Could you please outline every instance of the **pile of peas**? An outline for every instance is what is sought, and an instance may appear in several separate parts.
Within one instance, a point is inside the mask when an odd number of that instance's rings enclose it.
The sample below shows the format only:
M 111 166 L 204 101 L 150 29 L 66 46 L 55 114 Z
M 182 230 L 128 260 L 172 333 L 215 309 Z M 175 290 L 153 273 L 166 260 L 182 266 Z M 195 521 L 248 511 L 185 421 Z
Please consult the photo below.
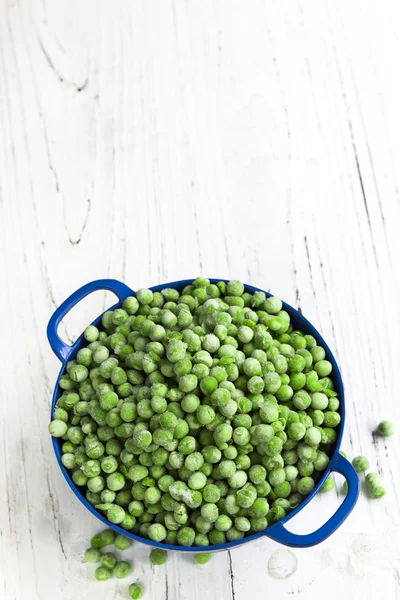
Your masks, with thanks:
M 237 540 L 268 527 L 296 508 L 313 489 L 329 463 L 329 452 L 337 437 L 340 403 L 331 378 L 332 365 L 314 337 L 294 328 L 280 300 L 260 292 L 248 293 L 240 281 L 211 283 L 206 278 L 197 278 L 181 292 L 168 288 L 157 293 L 144 288 L 122 302 L 122 307 L 103 314 L 101 330 L 91 324 L 83 334 L 88 343 L 68 365 L 59 383 L 63 392 L 57 402 L 49 429 L 51 434 L 62 439 L 62 463 L 72 474 L 73 483 L 84 489 L 87 500 L 112 523 L 153 541 L 186 546 L 209 546 Z

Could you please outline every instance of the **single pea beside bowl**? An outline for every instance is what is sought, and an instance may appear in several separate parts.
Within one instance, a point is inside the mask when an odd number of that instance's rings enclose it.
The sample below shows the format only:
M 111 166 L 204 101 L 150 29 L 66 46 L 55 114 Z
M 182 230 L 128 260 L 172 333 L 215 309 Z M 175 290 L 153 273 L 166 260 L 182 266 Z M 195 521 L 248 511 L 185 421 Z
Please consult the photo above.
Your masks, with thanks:
M 344 392 L 335 358 L 318 332 L 300 313 L 270 294 L 237 281 L 200 278 L 138 290 L 136 294 L 122 283 L 104 279 L 84 286 L 62 304 L 50 321 L 48 329 L 49 342 L 63 363 L 52 402 L 52 418 L 49 428 L 59 464 L 71 488 L 90 511 L 116 531 L 156 547 L 197 552 L 229 548 L 264 535 L 289 545 L 306 546 L 321 542 L 337 528 L 353 508 L 358 495 L 358 478 L 351 464 L 338 452 L 344 424 Z M 289 533 L 283 525 L 314 496 L 334 469 L 344 474 L 350 485 L 347 498 L 325 527 L 308 537 Z M 72 348 L 64 344 L 57 335 L 57 325 L 75 303 L 95 289 L 112 289 L 121 301 L 90 324 Z

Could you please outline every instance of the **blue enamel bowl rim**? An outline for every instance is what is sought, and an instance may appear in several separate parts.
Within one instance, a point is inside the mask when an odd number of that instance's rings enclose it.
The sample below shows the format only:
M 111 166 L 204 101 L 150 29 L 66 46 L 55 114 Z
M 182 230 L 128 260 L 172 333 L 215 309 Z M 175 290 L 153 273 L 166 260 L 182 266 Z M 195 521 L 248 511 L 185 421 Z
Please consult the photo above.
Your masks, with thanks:
M 283 300 L 283 307 L 294 321 L 296 328 L 314 336 L 320 346 L 324 347 L 327 356 L 333 367 L 330 377 L 333 379 L 340 403 L 341 422 L 338 431 L 337 439 L 327 467 L 313 491 L 292 511 L 277 524 L 283 525 L 296 515 L 314 498 L 333 469 L 334 465 L 340 457 L 339 452 L 345 424 L 345 401 L 343 384 L 339 368 L 334 355 L 318 330 L 297 310 Z M 70 471 L 65 468 L 61 461 L 61 448 L 63 440 L 59 438 L 52 438 L 53 447 L 58 464 L 68 484 L 74 493 L 86 508 L 107 527 L 134 540 L 156 548 L 173 551 L 198 553 L 222 550 L 228 550 L 264 536 L 280 541 L 272 535 L 275 525 L 269 526 L 264 530 L 248 536 L 240 540 L 209 546 L 181 546 L 155 542 L 130 532 L 110 522 L 86 500 L 79 487 L 74 484 L 71 478 Z M 52 399 L 50 420 L 53 413 L 56 402 L 62 392 L 58 384 L 61 377 L 65 372 L 67 362 L 73 359 L 80 348 L 86 344 L 82 333 L 70 349 L 67 356 L 62 360 L 62 365 L 56 383 Z M 149 288 L 154 292 L 167 288 L 174 288 L 180 291 L 186 286 L 193 282 L 193 278 L 155 285 Z M 275 295 L 260 288 L 244 283 L 245 291 L 251 292 L 262 291 L 269 297 Z M 220 281 L 228 282 L 228 279 L 218 278 L 209 278 L 211 283 L 216 283 Z M 103 313 L 91 323 L 97 326 L 101 321 Z M 120 306 L 122 302 L 120 301 L 106 310 L 112 310 Z M 133 294 L 137 293 L 132 290 Z

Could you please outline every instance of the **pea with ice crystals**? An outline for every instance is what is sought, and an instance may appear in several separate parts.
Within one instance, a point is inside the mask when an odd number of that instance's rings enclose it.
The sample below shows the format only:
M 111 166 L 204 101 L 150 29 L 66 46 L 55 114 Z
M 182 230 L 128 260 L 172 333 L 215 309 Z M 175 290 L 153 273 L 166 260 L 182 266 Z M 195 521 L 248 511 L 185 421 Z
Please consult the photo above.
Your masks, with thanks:
M 335 443 L 340 422 L 340 402 L 331 379 L 332 365 L 314 337 L 294 329 L 280 299 L 257 292 L 249 294 L 239 280 L 211 284 L 207 278 L 198 278 L 180 292 L 168 287 L 157 293 L 144 288 L 124 300 L 121 307 L 103 314 L 100 326 L 89 325 L 83 334 L 88 346 L 80 350 L 59 381 L 61 391 L 48 432 L 62 440 L 62 463 L 72 471 L 72 481 L 82 488 L 88 500 L 114 524 L 153 541 L 188 546 L 207 546 L 237 540 L 267 527 L 293 510 L 314 488 L 329 463 L 330 446 Z M 113 553 L 100 554 L 100 550 L 112 542 L 120 550 L 130 547 L 130 540 L 109 530 L 94 537 L 85 557 L 88 562 L 101 562 L 95 577 L 104 582 L 112 571 L 118 578 L 129 575 L 132 567 L 127 562 L 116 563 Z M 380 482 L 369 476 L 370 496 L 379 497 L 385 492 Z M 150 557 L 153 564 L 163 564 L 166 555 L 154 549 Z M 381 435 L 390 435 L 394 428 L 385 421 L 378 427 Z M 357 470 L 365 470 L 367 466 L 360 456 L 355 460 Z M 328 478 L 321 491 L 330 490 L 334 480 Z M 196 556 L 197 562 L 205 562 L 207 553 Z

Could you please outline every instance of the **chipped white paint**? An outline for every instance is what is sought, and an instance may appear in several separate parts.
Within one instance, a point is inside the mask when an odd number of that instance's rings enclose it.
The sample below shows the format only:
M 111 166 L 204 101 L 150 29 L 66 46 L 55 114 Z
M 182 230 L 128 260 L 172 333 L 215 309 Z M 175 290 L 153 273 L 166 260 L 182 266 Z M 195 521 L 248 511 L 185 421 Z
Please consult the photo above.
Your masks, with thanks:
M 45 327 L 54 308 L 74 289 L 93 278 L 115 276 L 136 287 L 200 274 L 238 278 L 269 289 L 301 308 L 327 338 L 341 365 L 347 393 L 348 417 L 344 445 L 350 454 L 365 453 L 386 478 L 386 499 L 369 503 L 363 496 L 352 516 L 335 535 L 318 548 L 284 551 L 267 538 L 228 553 L 219 553 L 207 567 L 195 567 L 187 556 L 171 555 L 167 567 L 150 568 L 145 546 L 134 548 L 135 577 L 143 581 L 152 600 L 239 600 L 272 598 L 400 598 L 398 437 L 385 442 L 371 435 L 381 417 L 400 421 L 398 394 L 400 307 L 400 115 L 398 2 L 248 0 L 127 1 L 0 0 L 0 245 L 1 305 L 0 596 L 1 600 L 102 600 L 124 596 L 126 583 L 95 584 L 79 557 L 98 526 L 69 491 L 55 463 L 46 429 L 51 391 L 59 367 L 46 342 Z M 309 532 L 328 518 L 339 502 L 339 493 L 316 498 L 291 526 L 296 531 Z M 97 293 L 65 320 L 63 338 L 73 340 L 86 322 L 101 311 L 110 298 Z

